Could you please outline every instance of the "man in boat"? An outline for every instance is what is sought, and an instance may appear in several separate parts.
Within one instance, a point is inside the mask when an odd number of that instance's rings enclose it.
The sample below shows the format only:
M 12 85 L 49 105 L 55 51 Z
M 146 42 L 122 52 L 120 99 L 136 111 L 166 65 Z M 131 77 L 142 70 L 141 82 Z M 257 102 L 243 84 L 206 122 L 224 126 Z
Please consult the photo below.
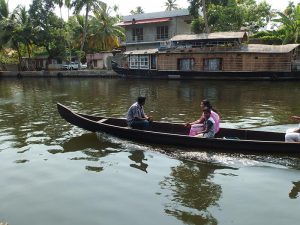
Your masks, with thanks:
M 211 115 L 211 109 L 207 107 L 206 106 L 203 110 L 204 121 L 203 124 L 203 129 L 200 134 L 196 135 L 196 137 L 207 138 L 214 138 L 215 132 L 215 122 Z
M 297 128 L 291 128 L 286 131 L 285 140 L 287 142 L 300 142 L 300 124 L 299 122 L 299 127 Z M 296 121 L 300 122 L 300 116 L 292 116 L 291 119 Z
M 136 129 L 146 129 L 148 126 L 149 128 L 149 124 L 152 120 L 152 118 L 151 116 L 147 116 L 144 112 L 144 107 L 143 107 L 145 103 L 146 97 L 144 97 L 140 96 L 134 104 L 130 106 L 130 107 L 127 114 L 127 122 L 128 126 L 129 126 Z

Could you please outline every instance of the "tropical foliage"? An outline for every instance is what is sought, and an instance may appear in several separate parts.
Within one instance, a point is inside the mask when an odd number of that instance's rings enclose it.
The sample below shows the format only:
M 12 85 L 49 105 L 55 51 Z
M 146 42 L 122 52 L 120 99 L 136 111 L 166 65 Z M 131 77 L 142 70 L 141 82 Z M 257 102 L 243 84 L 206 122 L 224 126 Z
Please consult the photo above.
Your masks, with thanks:
M 263 31 L 255 33 L 252 37 L 252 38 L 259 39 L 264 43 L 271 44 L 282 44 L 295 43 L 299 43 L 300 27 L 300 4 L 299 2 L 296 6 L 293 2 L 289 2 L 289 3 L 286 9 L 282 12 L 276 12 L 277 17 L 272 20 L 275 24 L 273 26 L 276 28 L 270 31 Z
M 143 14 L 144 12 L 144 11 L 141 6 L 137 6 L 136 9 L 131 10 L 130 13 L 133 15 L 139 14 Z
M 119 45 L 119 39 L 124 37 L 124 32 L 122 28 L 116 25 L 120 19 L 117 12 L 117 7 L 113 6 L 113 10 L 100 0 L 33 0 L 28 10 L 21 6 L 16 7 L 16 9 L 9 13 L 8 1 L 4 0 L 0 0 L 0 65 L 8 62 L 7 57 L 8 55 L 18 61 L 20 69 L 22 69 L 22 61 L 24 57 L 30 58 L 37 55 L 47 55 L 49 60 L 56 58 L 71 60 L 76 54 L 80 60 L 84 61 L 84 57 L 86 53 L 91 53 L 95 51 L 111 50 Z M 67 21 L 63 21 L 62 8 L 64 7 L 68 8 L 68 16 Z M 57 5 L 60 10 L 60 15 L 58 16 L 52 12 Z M 73 10 L 74 15 L 70 16 L 70 10 Z
M 88 42 L 89 50 L 96 51 L 103 50 L 101 49 L 109 50 L 111 46 L 117 47 L 119 43 L 119 38 L 124 39 L 125 37 L 124 32 L 122 28 L 116 25 L 119 19 L 116 17 L 112 17 L 110 12 L 112 9 L 108 7 L 106 3 L 102 3 L 95 9 L 94 14 L 91 18 L 90 23 L 90 31 L 88 35 Z M 114 8 L 115 11 L 118 8 Z
M 167 0 L 164 5 L 165 5 L 166 9 L 164 10 L 169 11 L 170 11 L 179 9 L 178 4 L 175 2 L 178 0 Z
M 268 24 L 273 15 L 271 10 L 271 6 L 264 1 L 257 4 L 256 0 L 189 0 L 190 4 L 189 8 L 191 15 L 193 15 L 195 20 L 198 20 L 198 16 L 203 17 L 206 29 L 206 31 L 237 31 L 243 26 L 247 27 L 250 31 L 255 32 Z M 200 7 L 202 10 L 202 16 L 198 14 Z M 205 31 L 195 27 L 198 31 L 202 32 Z
M 278 22 L 282 24 L 280 28 L 284 30 L 285 32 L 284 38 L 283 40 L 283 44 L 290 43 L 298 43 L 299 39 L 300 29 L 300 2 L 296 7 L 291 1 L 289 5 L 284 12 L 278 12 L 278 16 L 280 17 L 273 20 L 274 22 Z

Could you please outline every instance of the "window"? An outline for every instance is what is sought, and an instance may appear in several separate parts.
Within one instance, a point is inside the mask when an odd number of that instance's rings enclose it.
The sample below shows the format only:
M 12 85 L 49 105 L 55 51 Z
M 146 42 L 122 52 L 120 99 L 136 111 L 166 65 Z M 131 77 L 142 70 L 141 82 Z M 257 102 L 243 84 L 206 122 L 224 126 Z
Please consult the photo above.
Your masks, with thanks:
M 157 40 L 163 40 L 168 38 L 168 26 L 158 26 L 157 29 L 157 34 L 156 36 Z
M 129 58 L 129 63 L 130 69 L 149 69 L 149 56 L 147 55 L 131 55 Z
M 222 59 L 218 58 L 214 58 L 210 59 L 204 59 L 204 70 L 207 71 L 218 71 L 222 70 Z
M 136 28 L 132 30 L 132 40 L 135 41 L 142 41 L 143 39 L 143 28 Z
M 144 69 L 149 69 L 149 57 L 146 55 L 140 55 L 139 58 L 139 68 Z
M 131 69 L 138 69 L 138 61 L 139 63 L 138 59 L 138 55 L 131 55 L 129 58 L 129 64 Z
M 97 68 L 95 67 L 99 66 L 97 64 L 97 60 L 93 60 L 93 67 Z
M 187 58 L 183 59 L 178 59 L 178 69 L 184 71 L 189 71 L 193 70 L 194 66 L 194 62 L 195 62 L 193 58 Z

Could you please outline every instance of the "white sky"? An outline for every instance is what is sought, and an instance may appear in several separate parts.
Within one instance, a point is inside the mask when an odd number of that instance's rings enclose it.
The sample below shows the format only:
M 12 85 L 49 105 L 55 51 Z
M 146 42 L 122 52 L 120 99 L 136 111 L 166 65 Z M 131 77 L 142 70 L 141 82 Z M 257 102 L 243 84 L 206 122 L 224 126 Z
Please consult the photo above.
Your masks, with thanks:
M 164 0 L 102 0 L 105 2 L 110 6 L 116 5 L 119 6 L 119 11 L 121 15 L 129 15 L 131 10 L 136 8 L 137 6 L 141 6 L 147 14 L 147 12 L 153 12 L 164 11 L 165 9 L 164 2 L 167 2 Z M 288 5 L 289 0 L 265 0 L 271 5 L 273 9 L 277 9 L 282 10 Z M 19 4 L 24 6 L 28 9 L 30 4 L 32 3 L 32 0 L 8 0 L 9 2 L 9 7 L 11 11 Z M 187 8 L 188 4 L 187 0 L 177 0 L 177 4 L 182 8 Z M 291 0 L 296 4 L 300 2 L 300 0 Z M 56 11 L 59 16 L 59 10 L 57 9 Z M 259 1 L 259 2 L 264 0 L 256 0 Z M 63 14 L 66 15 L 66 13 Z

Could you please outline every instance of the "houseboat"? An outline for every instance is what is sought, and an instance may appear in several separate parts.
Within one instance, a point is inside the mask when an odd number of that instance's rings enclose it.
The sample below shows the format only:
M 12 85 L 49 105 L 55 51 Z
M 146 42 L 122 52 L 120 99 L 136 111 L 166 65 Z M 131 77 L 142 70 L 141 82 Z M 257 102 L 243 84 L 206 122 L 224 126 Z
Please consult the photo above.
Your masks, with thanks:
M 125 52 L 116 60 L 112 64 L 113 70 L 123 77 L 134 78 L 160 78 L 195 79 L 244 79 L 248 80 L 252 79 L 267 80 L 300 80 L 300 63 L 299 44 L 277 45 L 248 44 L 248 36 L 246 32 L 217 32 L 206 34 L 182 34 L 176 35 L 166 41 L 161 42 L 158 48 L 134 50 L 130 50 Z

